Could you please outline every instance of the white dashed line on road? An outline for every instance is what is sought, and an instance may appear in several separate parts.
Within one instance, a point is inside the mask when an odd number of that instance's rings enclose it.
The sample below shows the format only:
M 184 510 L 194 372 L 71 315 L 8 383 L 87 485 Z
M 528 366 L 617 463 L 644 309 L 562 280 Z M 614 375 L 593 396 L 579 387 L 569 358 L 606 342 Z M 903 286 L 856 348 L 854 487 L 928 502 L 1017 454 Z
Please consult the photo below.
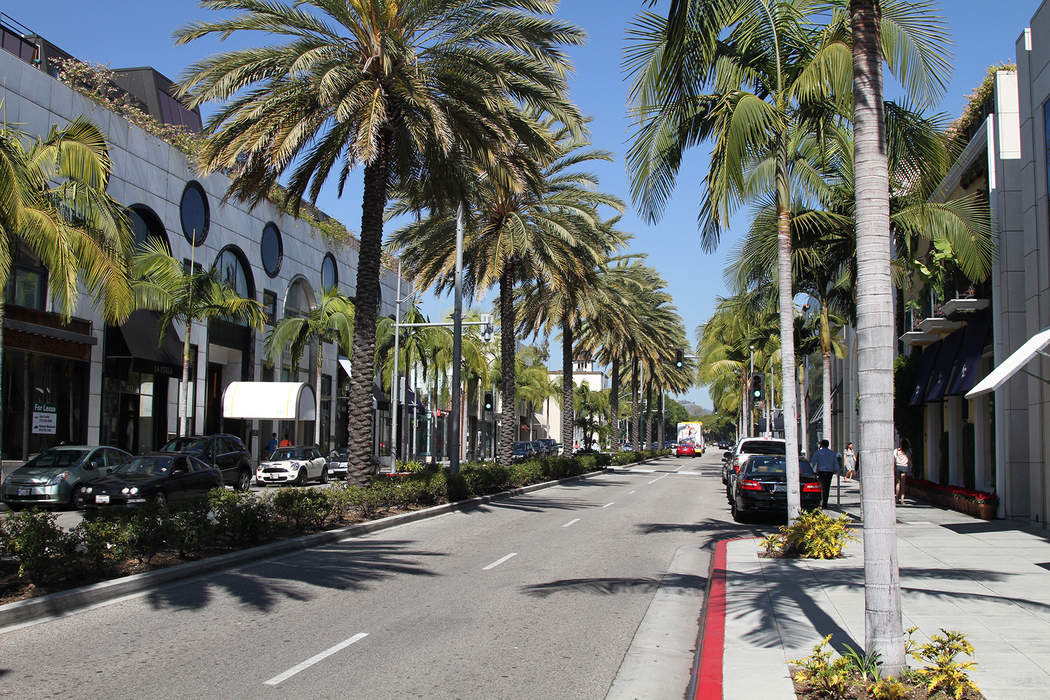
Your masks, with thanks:
M 490 570 L 496 567 L 517 555 L 517 553 L 510 553 L 490 564 L 484 567 L 483 566 L 483 570 Z
M 560 527 L 566 528 L 571 526 L 576 523 L 580 521 L 580 518 L 575 518 L 564 524 Z
M 671 474 L 665 474 L 665 475 L 652 480 L 647 483 L 650 485 L 665 478 Z
M 632 495 L 636 493 L 636 492 L 637 491 L 633 490 L 629 492 L 628 495 Z
M 286 671 L 264 682 L 264 685 L 275 686 L 315 664 L 368 636 L 368 633 L 359 633 L 335 645 L 292 667 Z
M 611 502 L 602 506 L 601 508 L 607 508 L 613 505 L 614 505 L 615 502 Z

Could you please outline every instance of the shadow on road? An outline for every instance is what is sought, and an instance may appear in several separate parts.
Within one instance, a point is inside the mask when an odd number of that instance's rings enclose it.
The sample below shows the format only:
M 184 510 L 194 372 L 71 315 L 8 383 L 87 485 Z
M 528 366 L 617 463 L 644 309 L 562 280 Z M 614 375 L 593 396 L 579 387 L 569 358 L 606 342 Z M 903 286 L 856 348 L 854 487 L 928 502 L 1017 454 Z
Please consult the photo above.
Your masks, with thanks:
M 527 595 L 544 598 L 557 593 L 584 593 L 604 595 L 615 595 L 625 593 L 639 593 L 654 592 L 661 587 L 701 592 L 707 588 L 707 577 L 682 574 L 668 574 L 661 579 L 647 577 L 639 578 L 621 577 L 564 579 L 525 586 L 520 589 Z
M 541 512 L 549 510 L 575 510 L 593 507 L 593 503 L 575 499 L 565 499 L 532 497 L 528 495 L 523 495 L 463 508 L 461 512 L 469 514 L 476 513 L 488 513 L 495 510 L 508 509 L 530 512 Z
M 207 607 L 217 594 L 224 593 L 237 599 L 242 605 L 262 611 L 269 611 L 280 601 L 286 599 L 305 601 L 312 598 L 309 585 L 338 590 L 362 590 L 377 582 L 399 574 L 437 576 L 422 564 L 422 558 L 440 556 L 444 554 L 411 548 L 413 541 L 352 541 L 327 545 L 321 548 L 312 549 L 187 581 L 154 591 L 146 599 L 156 609 L 195 610 Z
M 642 534 L 693 533 L 707 536 L 697 543 L 701 548 L 710 549 L 719 540 L 730 538 L 759 537 L 767 536 L 774 529 L 775 521 L 766 526 L 740 524 L 713 518 L 709 518 L 693 523 L 641 523 L 635 526 Z

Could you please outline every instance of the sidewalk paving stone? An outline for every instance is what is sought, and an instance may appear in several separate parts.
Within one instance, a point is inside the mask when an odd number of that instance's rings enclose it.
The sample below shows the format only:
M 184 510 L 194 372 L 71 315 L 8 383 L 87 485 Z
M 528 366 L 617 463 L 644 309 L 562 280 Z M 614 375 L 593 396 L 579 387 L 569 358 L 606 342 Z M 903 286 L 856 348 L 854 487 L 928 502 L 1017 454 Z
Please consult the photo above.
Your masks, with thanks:
M 904 627 L 919 626 L 915 639 L 922 642 L 942 628 L 963 631 L 976 647 L 974 680 L 990 700 L 1046 697 L 1050 683 L 1050 535 L 1025 523 L 1009 521 L 984 521 L 958 513 L 911 502 L 898 507 L 898 548 Z M 725 646 L 723 666 L 723 698 L 794 698 L 787 661 L 805 656 L 830 632 L 834 648 L 862 648 L 864 635 L 863 542 L 849 543 L 845 557 L 831 561 L 766 559 L 758 557 L 758 539 L 731 541 L 727 548 Z M 841 510 L 860 520 L 860 495 L 856 482 L 843 481 Z

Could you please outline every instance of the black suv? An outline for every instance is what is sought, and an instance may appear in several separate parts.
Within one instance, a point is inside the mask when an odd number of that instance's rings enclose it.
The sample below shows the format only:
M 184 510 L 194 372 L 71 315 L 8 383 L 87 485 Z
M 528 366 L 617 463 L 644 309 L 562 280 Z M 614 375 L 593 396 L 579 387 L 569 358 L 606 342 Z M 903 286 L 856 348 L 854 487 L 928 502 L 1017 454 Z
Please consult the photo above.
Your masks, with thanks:
M 205 463 L 218 469 L 221 473 L 224 484 L 231 485 L 237 490 L 247 491 L 251 485 L 252 471 L 248 451 L 239 437 L 227 434 L 217 434 L 206 436 L 187 436 L 174 438 L 160 448 L 159 452 L 170 453 L 181 453 L 194 456 Z

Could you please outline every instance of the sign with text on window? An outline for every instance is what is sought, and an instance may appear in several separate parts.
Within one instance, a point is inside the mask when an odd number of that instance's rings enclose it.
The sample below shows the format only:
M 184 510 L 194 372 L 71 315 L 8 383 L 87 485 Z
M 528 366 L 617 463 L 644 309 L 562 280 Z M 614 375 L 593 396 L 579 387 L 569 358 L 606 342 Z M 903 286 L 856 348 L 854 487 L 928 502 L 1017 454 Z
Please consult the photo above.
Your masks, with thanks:
M 54 404 L 42 403 L 34 403 L 32 415 L 32 434 L 42 435 L 40 434 L 54 435 L 57 431 L 57 409 Z

